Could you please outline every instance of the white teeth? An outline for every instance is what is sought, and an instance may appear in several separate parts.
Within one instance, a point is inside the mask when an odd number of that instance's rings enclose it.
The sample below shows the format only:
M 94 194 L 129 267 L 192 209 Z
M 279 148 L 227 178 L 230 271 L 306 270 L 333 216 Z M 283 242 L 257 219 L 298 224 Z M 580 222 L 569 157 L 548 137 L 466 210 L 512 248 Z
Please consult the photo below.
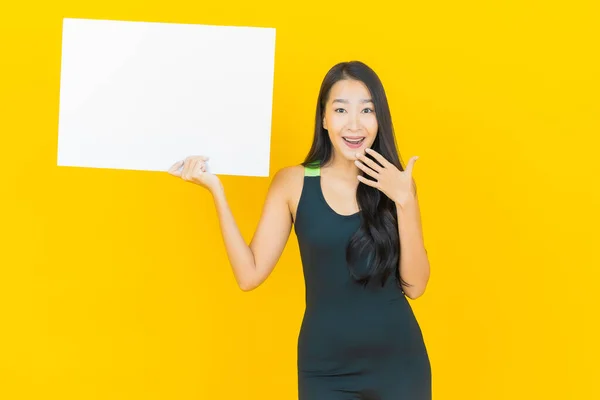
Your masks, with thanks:
M 342 138 L 346 141 L 352 144 L 358 144 L 360 143 L 365 139 L 363 138 L 355 140 L 351 140 L 346 138 Z

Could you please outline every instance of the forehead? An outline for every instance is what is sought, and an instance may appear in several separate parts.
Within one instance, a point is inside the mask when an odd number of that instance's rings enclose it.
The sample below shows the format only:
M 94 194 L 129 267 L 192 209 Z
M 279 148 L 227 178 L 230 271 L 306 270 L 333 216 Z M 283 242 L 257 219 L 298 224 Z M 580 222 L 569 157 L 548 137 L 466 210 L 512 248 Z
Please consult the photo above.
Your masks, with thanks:
M 346 99 L 351 100 L 360 98 L 361 99 L 370 99 L 370 93 L 368 89 L 364 83 L 356 80 L 345 79 L 337 82 L 333 85 L 330 91 L 329 100 L 330 101 L 337 99 Z

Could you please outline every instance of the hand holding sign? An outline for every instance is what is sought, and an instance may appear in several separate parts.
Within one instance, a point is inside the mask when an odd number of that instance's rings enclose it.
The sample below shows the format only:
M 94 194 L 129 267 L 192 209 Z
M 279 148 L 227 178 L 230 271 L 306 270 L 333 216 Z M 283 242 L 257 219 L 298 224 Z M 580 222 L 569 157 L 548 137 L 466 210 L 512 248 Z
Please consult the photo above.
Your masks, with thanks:
M 213 194 L 221 185 L 219 178 L 215 175 L 209 172 L 207 162 L 210 158 L 208 157 L 200 155 L 198 156 L 191 156 L 177 162 L 171 166 L 168 172 L 173 176 L 180 177 L 184 180 L 201 186 L 209 190 Z

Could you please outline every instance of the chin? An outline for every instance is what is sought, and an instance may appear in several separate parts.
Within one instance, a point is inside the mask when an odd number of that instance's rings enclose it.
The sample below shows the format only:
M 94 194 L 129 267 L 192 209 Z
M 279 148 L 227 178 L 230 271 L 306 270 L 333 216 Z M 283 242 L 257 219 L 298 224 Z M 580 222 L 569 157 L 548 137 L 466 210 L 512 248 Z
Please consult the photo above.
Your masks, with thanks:
M 363 147 L 356 149 L 351 149 L 342 147 L 337 149 L 338 154 L 342 156 L 344 158 L 348 160 L 356 160 L 356 153 L 361 152 L 359 153 L 364 153 L 364 149 Z
M 343 156 L 346 160 L 351 161 L 355 161 L 356 159 L 356 152 L 352 153 L 350 153 L 346 151 L 346 152 L 343 153 Z

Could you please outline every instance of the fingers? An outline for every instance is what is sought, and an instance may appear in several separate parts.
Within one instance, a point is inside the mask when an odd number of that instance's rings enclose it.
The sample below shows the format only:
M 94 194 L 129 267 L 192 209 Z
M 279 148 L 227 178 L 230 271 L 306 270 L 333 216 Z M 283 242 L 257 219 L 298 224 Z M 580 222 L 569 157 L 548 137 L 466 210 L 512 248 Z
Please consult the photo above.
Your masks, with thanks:
M 198 178 L 203 174 L 203 167 L 204 163 L 203 161 L 195 160 L 194 166 L 192 168 L 192 174 L 191 179 Z
M 374 171 L 370 168 L 364 165 L 361 161 L 357 160 L 355 160 L 355 166 L 356 164 L 358 168 L 363 171 L 368 175 L 376 179 L 377 179 L 378 172 Z
M 413 156 L 409 161 L 407 165 L 406 170 L 409 175 L 412 175 L 413 168 L 416 161 L 420 157 L 416 156 Z
M 195 166 L 197 162 L 198 161 L 194 158 L 190 158 L 185 162 L 184 171 L 181 177 L 185 179 L 183 180 L 189 181 L 193 178 L 193 174 Z
M 181 160 L 175 163 L 169 168 L 168 173 L 175 176 L 180 177 L 181 177 L 181 171 L 178 170 L 183 166 L 184 162 L 185 161 Z
M 364 155 L 359 153 L 357 153 L 357 158 L 364 164 L 368 166 L 373 170 L 379 173 L 379 171 L 380 173 L 382 168 L 376 163 L 372 160 Z M 367 172 L 364 168 L 365 172 Z
M 370 148 L 366 148 L 365 151 L 372 156 L 384 167 L 386 167 L 390 165 L 390 163 L 380 154 L 374 150 Z
M 174 176 L 180 177 L 185 180 L 191 180 L 196 177 L 207 171 L 206 165 L 206 161 L 208 161 L 210 157 L 201 155 L 199 156 L 190 156 L 173 164 L 168 170 L 168 173 Z
M 379 189 L 379 182 L 370 180 L 362 176 L 358 175 L 357 178 L 359 181 L 369 186 Z
M 181 177 L 183 180 L 187 180 L 187 176 L 189 169 L 189 159 L 185 159 L 184 162 L 183 167 L 182 165 Z

